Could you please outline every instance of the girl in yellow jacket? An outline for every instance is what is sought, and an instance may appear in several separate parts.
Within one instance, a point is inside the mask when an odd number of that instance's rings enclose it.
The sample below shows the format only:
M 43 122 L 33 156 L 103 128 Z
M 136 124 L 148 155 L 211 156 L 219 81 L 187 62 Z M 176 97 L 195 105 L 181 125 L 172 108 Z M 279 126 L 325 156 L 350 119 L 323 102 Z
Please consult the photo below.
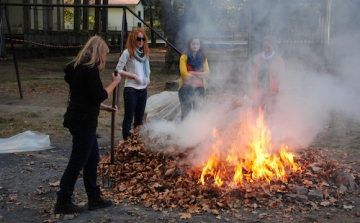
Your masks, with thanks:
M 188 43 L 184 52 L 180 58 L 180 77 L 179 88 L 178 92 L 181 108 L 181 119 L 183 120 L 188 114 L 192 109 L 197 109 L 201 107 L 205 98 L 205 78 L 209 76 L 210 72 L 207 58 L 204 53 L 202 49 L 202 43 L 199 38 L 194 37 L 190 39 Z

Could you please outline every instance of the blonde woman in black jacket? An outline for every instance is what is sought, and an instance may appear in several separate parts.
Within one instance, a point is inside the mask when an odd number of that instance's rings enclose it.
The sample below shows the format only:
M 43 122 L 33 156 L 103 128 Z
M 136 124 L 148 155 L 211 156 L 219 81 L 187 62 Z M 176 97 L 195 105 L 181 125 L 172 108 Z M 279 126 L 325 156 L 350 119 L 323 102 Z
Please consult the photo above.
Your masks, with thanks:
M 113 201 L 100 198 L 100 189 L 97 183 L 97 168 L 99 160 L 99 152 L 96 131 L 100 109 L 108 111 L 116 112 L 118 108 L 113 108 L 102 103 L 110 95 L 121 79 L 120 75 L 116 76 L 112 73 L 112 82 L 104 89 L 100 77 L 100 73 L 104 70 L 106 62 L 106 56 L 109 52 L 109 48 L 103 39 L 99 36 L 95 36 L 90 38 L 84 47 L 73 61 L 69 63 L 65 69 L 65 80 L 69 85 L 71 95 L 69 105 L 65 114 L 63 125 L 68 128 L 72 136 L 72 152 L 68 164 L 60 182 L 60 189 L 57 193 L 57 201 L 55 205 L 54 213 L 60 214 L 82 213 L 84 209 L 72 203 L 72 196 L 77 179 L 81 170 L 83 170 L 83 179 L 86 192 L 88 196 L 88 210 L 94 210 L 111 206 Z

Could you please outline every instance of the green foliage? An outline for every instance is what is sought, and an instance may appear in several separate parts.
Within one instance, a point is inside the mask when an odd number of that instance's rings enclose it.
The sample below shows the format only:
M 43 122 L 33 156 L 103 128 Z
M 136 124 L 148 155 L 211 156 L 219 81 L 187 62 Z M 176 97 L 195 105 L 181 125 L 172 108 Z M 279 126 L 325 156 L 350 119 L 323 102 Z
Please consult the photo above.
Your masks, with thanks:
M 73 24 L 74 22 L 74 13 L 73 8 L 64 8 L 64 20 L 66 23 Z
M 74 24 L 74 8 L 72 7 L 65 7 L 64 10 L 64 17 L 65 23 Z M 95 24 L 95 17 L 94 13 L 90 13 L 89 16 L 89 25 L 91 26 Z M 68 5 L 74 4 L 74 0 L 64 0 L 64 4 L 70 4 Z M 89 3 L 90 5 L 95 4 L 95 0 L 90 0 Z

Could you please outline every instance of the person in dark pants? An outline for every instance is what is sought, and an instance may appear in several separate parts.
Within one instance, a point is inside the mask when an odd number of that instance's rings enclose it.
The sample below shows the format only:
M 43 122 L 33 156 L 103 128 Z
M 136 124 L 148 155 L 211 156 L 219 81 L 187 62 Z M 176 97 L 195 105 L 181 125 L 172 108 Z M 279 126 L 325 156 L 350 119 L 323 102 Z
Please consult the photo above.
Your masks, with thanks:
M 121 80 L 121 76 L 116 76 L 112 73 L 112 82 L 104 89 L 100 77 L 100 73 L 104 70 L 106 62 L 106 56 L 110 51 L 104 40 L 99 36 L 95 36 L 90 38 L 84 47 L 78 54 L 76 58 L 68 64 L 64 70 L 65 74 L 65 81 L 69 84 L 70 92 L 70 101 L 66 112 L 64 116 L 63 126 L 68 128 L 72 136 L 72 150 L 68 164 L 60 182 L 60 189 L 57 193 L 57 200 L 54 210 L 55 214 L 61 214 L 82 213 L 84 209 L 72 203 L 72 197 L 76 181 L 82 169 L 83 171 L 83 180 L 88 198 L 88 210 L 94 210 L 111 206 L 113 201 L 101 198 L 100 188 L 97 184 L 97 168 L 99 160 L 99 154 L 96 130 L 98 122 L 99 109 L 111 112 L 117 112 L 117 107 L 113 108 L 102 103 L 113 91 L 113 90 Z
M 140 29 L 133 29 L 129 35 L 126 44 L 126 48 L 119 59 L 116 69 L 121 76 L 126 78 L 123 96 L 124 98 L 124 109 L 125 111 L 122 126 L 122 135 L 124 140 L 131 136 L 131 126 L 134 118 L 134 129 L 142 125 L 147 99 L 147 87 L 150 82 L 150 74 L 149 55 L 150 51 L 148 45 L 148 38 L 146 35 L 144 30 Z
M 196 109 L 202 107 L 202 104 L 205 99 L 205 78 L 209 76 L 210 72 L 208 62 L 203 50 L 202 49 L 202 44 L 199 38 L 191 38 L 188 43 L 185 51 L 180 58 L 180 78 L 178 94 L 180 102 L 181 112 L 181 119 L 183 120 L 188 114 L 192 109 Z

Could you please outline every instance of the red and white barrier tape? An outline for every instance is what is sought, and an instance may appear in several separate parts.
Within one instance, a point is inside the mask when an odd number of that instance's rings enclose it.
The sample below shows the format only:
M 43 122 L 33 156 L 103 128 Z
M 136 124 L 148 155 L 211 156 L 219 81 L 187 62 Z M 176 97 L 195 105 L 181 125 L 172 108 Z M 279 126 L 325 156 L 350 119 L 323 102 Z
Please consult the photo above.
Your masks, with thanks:
M 43 46 L 53 48 L 78 48 L 83 47 L 83 45 L 73 46 L 60 46 L 56 45 L 44 44 L 25 40 L 19 39 L 12 39 L 13 41 L 20 42 L 31 43 L 31 44 Z M 6 38 L 6 40 L 10 40 L 10 38 Z

